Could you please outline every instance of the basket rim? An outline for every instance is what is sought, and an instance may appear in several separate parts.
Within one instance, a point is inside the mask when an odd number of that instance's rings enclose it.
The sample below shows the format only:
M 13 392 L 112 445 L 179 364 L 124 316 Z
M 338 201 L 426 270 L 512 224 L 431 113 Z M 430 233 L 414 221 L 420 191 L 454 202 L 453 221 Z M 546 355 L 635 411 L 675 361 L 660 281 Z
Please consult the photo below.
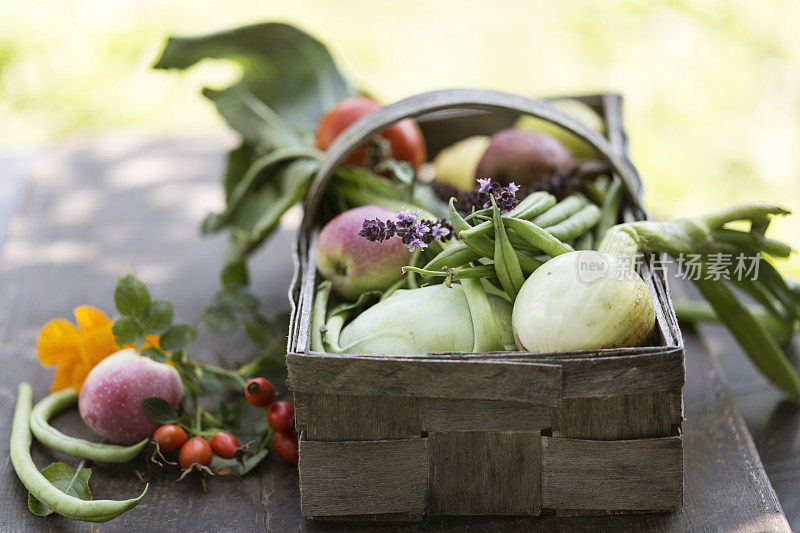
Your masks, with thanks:
M 337 360 L 342 358 L 366 360 L 391 360 L 407 362 L 475 362 L 533 365 L 589 364 L 593 361 L 633 358 L 651 355 L 679 355 L 683 358 L 684 344 L 669 292 L 667 279 L 663 272 L 651 272 L 645 263 L 643 267 L 644 279 L 656 303 L 656 320 L 662 344 L 652 346 L 582 350 L 566 352 L 540 352 L 506 351 L 475 353 L 441 353 L 422 355 L 373 355 L 315 352 L 310 349 L 310 322 L 304 318 L 310 318 L 310 306 L 316 288 L 315 245 L 316 236 L 319 230 L 318 224 L 306 223 L 306 218 L 298 233 L 294 248 L 295 271 L 289 293 L 291 316 L 287 353 L 293 358 L 304 357 Z M 614 93 L 595 93 L 579 95 L 550 96 L 546 100 L 574 99 L 586 102 L 593 102 L 602 108 L 602 112 L 598 111 L 605 125 L 607 141 L 617 157 L 627 164 L 636 178 L 637 184 L 641 183 L 635 168 L 629 161 L 627 136 L 622 123 L 622 97 Z M 648 218 L 646 211 L 640 207 L 639 198 L 642 187 L 638 187 L 634 195 L 628 195 L 625 202 L 624 217 L 628 220 Z M 475 91 L 466 89 L 426 92 L 400 102 L 455 91 Z M 532 99 L 498 91 L 476 90 L 482 93 L 489 93 L 540 102 L 546 99 Z

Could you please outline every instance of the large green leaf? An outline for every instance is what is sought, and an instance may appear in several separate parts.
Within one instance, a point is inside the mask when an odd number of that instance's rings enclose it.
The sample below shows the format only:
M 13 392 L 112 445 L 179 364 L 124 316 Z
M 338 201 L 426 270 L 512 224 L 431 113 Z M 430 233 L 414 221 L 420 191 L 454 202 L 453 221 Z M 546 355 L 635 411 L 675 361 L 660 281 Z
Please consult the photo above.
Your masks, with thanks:
M 209 89 L 204 89 L 203 94 L 208 98 L 213 101 L 219 112 L 230 126 L 240 134 L 245 142 L 258 146 L 261 152 L 283 147 L 300 146 L 307 146 L 299 132 L 288 125 L 283 119 L 245 87 L 236 85 L 227 89 L 220 91 Z
M 91 469 L 82 469 L 77 471 L 63 462 L 57 462 L 49 465 L 41 471 L 42 475 L 55 487 L 66 494 L 85 501 L 92 500 L 92 495 L 88 486 L 88 482 L 91 475 Z M 31 512 L 39 516 L 47 516 L 53 513 L 51 509 L 31 494 L 29 492 L 28 499 L 28 505 Z
M 230 228 L 231 242 L 227 255 L 227 266 L 241 263 L 270 236 L 277 227 L 283 214 L 296 203 L 302 201 L 306 196 L 320 163 L 316 158 L 299 157 L 268 170 L 275 175 L 267 177 L 261 187 L 249 192 L 236 207 L 220 215 L 212 214 L 205 221 L 209 224 L 215 220 L 221 220 Z M 203 228 L 208 231 L 208 227 Z
M 313 130 L 324 112 L 340 100 L 358 92 L 340 72 L 327 49 L 319 41 L 293 26 L 280 23 L 263 23 L 201 36 L 189 37 L 170 37 L 155 67 L 166 69 L 174 68 L 185 69 L 206 58 L 227 59 L 240 63 L 243 73 L 239 84 L 245 86 L 258 98 L 288 122 Z

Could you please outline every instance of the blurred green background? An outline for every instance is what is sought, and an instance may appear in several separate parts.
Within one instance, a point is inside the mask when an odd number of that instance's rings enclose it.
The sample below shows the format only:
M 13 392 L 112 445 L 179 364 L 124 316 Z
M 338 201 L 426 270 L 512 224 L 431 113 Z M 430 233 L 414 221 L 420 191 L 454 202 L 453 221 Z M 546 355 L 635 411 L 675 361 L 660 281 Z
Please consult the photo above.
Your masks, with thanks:
M 224 64 L 204 64 L 188 73 L 154 71 L 149 68 L 168 34 L 205 32 L 264 20 L 281 20 L 299 25 L 327 44 L 345 71 L 360 85 L 387 102 L 425 90 L 455 86 L 485 86 L 539 96 L 615 90 L 626 97 L 625 118 L 632 142 L 632 157 L 646 183 L 646 203 L 657 218 L 691 215 L 734 202 L 776 200 L 800 212 L 800 31 L 800 11 L 795 0 L 761 1 L 648 2 L 615 0 L 602 2 L 479 1 L 297 0 L 292 2 L 140 0 L 34 1 L 0 0 L 0 151 L 7 152 L 75 136 L 92 136 L 128 127 L 159 135 L 215 131 L 224 126 L 211 105 L 198 94 L 202 85 L 222 85 L 238 75 L 234 67 Z M 793 219 L 775 222 L 774 235 L 800 247 L 800 213 Z M 781 268 L 800 276 L 800 261 L 796 256 Z

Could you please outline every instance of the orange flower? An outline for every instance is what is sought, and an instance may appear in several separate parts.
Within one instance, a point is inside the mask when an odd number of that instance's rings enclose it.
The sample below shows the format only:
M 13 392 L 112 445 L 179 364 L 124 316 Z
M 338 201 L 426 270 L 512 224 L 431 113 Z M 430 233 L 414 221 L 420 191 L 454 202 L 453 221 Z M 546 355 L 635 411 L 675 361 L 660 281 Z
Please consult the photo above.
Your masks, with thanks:
M 116 343 L 112 330 L 112 321 L 100 310 L 90 306 L 78 306 L 74 311 L 78 329 L 68 320 L 60 318 L 49 321 L 41 330 L 37 341 L 38 355 L 41 364 L 46 367 L 56 365 L 55 378 L 49 390 L 54 391 L 72 387 L 78 392 L 90 370 L 102 360 L 122 349 L 136 347 L 129 344 L 121 348 Z M 146 336 L 147 342 L 144 347 L 158 347 L 159 336 Z

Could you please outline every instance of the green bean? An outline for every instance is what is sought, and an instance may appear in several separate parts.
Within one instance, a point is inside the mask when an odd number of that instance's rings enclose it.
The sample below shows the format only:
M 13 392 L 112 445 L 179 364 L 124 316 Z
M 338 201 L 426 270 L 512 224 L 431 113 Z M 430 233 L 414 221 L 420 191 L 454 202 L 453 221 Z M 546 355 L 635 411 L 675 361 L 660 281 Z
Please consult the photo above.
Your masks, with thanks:
M 589 203 L 568 218 L 555 225 L 545 227 L 546 231 L 561 241 L 569 241 L 574 239 L 586 232 L 596 224 L 600 218 L 600 209 L 593 204 Z
M 594 237 L 593 232 L 587 231 L 576 240 L 573 247 L 577 250 L 589 250 L 593 249 Z
M 472 227 L 458 212 L 455 207 L 455 198 L 451 197 L 449 201 L 448 207 L 451 224 L 453 228 L 456 235 L 458 235 L 461 231 L 465 231 L 471 229 Z
M 455 235 L 461 235 L 462 232 L 466 232 L 474 229 L 469 223 L 464 220 L 454 207 L 455 198 L 451 198 L 449 202 L 449 210 L 451 222 Z M 489 251 L 491 247 L 491 243 L 489 238 L 483 235 L 475 235 L 473 239 L 463 240 L 464 244 L 482 256 L 491 257 L 492 252 Z
M 562 242 L 557 238 L 552 235 L 546 230 L 529 221 L 516 219 L 511 217 L 503 217 L 503 222 L 518 235 L 525 240 L 536 249 L 544 252 L 549 256 L 554 257 L 573 250 L 570 246 Z
M 502 299 L 510 303 L 514 303 L 504 290 L 494 284 L 492 278 L 480 278 L 480 281 L 487 295 L 492 295 Z
M 427 263 L 423 268 L 434 271 L 441 270 L 446 267 L 455 268 L 477 260 L 482 257 L 492 258 L 494 254 L 494 241 L 479 231 L 477 235 L 473 232 L 481 226 L 487 232 L 492 230 L 492 221 L 474 227 L 469 225 L 464 218 L 459 215 L 454 206 L 453 198 L 450 205 L 450 215 L 455 234 L 461 236 L 462 242 L 453 244 Z M 515 251 L 519 262 L 524 272 L 530 274 L 543 263 L 519 251 Z M 547 197 L 541 197 L 543 201 L 547 201 Z
M 605 192 L 607 191 L 610 184 L 610 178 L 608 174 L 603 174 L 594 179 L 594 183 L 595 187 L 599 190 Z
M 479 353 L 501 349 L 502 343 L 500 335 L 488 297 L 479 279 L 463 279 L 461 283 L 469 305 L 473 327 L 474 337 L 473 352 Z
M 480 216 L 487 215 L 491 213 L 491 209 L 486 208 L 488 209 L 483 209 L 475 211 L 464 217 L 464 220 L 468 221 Z
M 112 463 L 120 463 L 129 461 L 136 457 L 149 441 L 149 439 L 144 439 L 140 442 L 131 446 L 122 446 L 97 443 L 65 435 L 54 428 L 48 422 L 52 416 L 77 403 L 78 396 L 74 389 L 70 388 L 53 393 L 38 402 L 32 411 L 30 419 L 31 430 L 36 439 L 49 448 L 75 457 L 97 461 Z
M 784 279 L 771 263 L 762 259 L 758 276 L 759 282 L 763 283 L 764 287 L 792 314 L 793 319 L 800 319 L 800 304 L 791 292 Z
M 472 257 L 469 261 L 459 264 L 442 264 L 435 259 L 426 265 L 424 269 L 433 270 L 439 270 L 446 266 L 456 267 L 475 260 L 481 257 L 494 258 L 496 246 L 492 239 L 485 235 L 478 229 L 482 227 L 491 231 L 493 222 L 487 221 L 478 226 L 472 227 L 458 214 L 454 207 L 454 201 L 451 197 L 450 208 L 451 223 L 456 234 L 460 236 L 464 245 L 472 249 L 478 255 L 472 256 L 465 254 L 461 259 Z M 511 249 L 523 271 L 530 274 L 543 263 L 512 248 Z
M 600 242 L 608 230 L 617 223 L 622 201 L 622 183 L 620 179 L 615 177 L 609 186 L 600 211 L 600 217 L 594 232 L 594 240 Z
M 437 240 L 433 240 L 428 246 L 429 247 L 425 249 L 425 253 L 430 254 L 431 258 L 442 252 L 444 249 L 441 242 Z
M 555 225 L 576 213 L 589 202 L 583 195 L 574 194 L 567 197 L 550 209 L 546 211 L 532 220 L 533 222 L 541 227 L 546 227 Z
M 695 323 L 700 322 L 721 323 L 720 318 L 709 303 L 699 300 L 674 301 L 674 308 L 676 316 L 681 323 Z M 756 304 L 745 306 L 753 318 L 760 322 L 779 344 L 783 344 L 790 340 L 793 333 L 793 327 L 786 324 L 765 308 Z
M 426 277 L 442 277 L 447 278 L 444 284 L 448 284 L 452 281 L 458 281 L 462 279 L 474 278 L 495 277 L 497 275 L 493 264 L 488 264 L 471 267 L 466 267 L 453 269 L 448 267 L 440 271 L 428 270 L 416 267 L 409 266 L 403 267 L 403 272 L 414 272 Z
M 800 381 L 796 372 L 774 339 L 769 333 L 738 300 L 736 296 L 723 281 L 701 280 L 693 280 L 704 297 L 711 305 L 721 320 L 737 340 L 754 364 L 775 384 L 791 398 L 800 397 Z
M 517 218 L 530 219 L 541 214 L 550 209 L 556 204 L 556 199 L 552 194 L 542 191 L 538 191 L 529 195 L 510 211 L 508 214 Z
M 513 301 L 514 301 L 525 280 L 516 252 L 510 242 L 505 230 L 500 211 L 492 198 L 493 212 L 493 219 L 495 234 L 494 263 L 495 269 L 498 278 L 501 284 Z
M 480 258 L 481 254 L 470 248 L 462 242 L 457 242 L 446 249 L 432 260 L 427 263 L 423 268 L 427 270 L 440 270 L 445 267 L 449 267 L 454 268 L 459 267 L 476 260 Z
M 785 321 L 790 320 L 790 310 L 784 308 L 780 303 L 770 292 L 760 280 L 744 277 L 741 279 L 734 277 L 730 280 L 737 288 L 752 298 L 775 315 Z
M 53 511 L 68 518 L 91 522 L 103 522 L 113 519 L 137 505 L 147 492 L 149 485 L 146 485 L 143 491 L 137 498 L 119 501 L 111 500 L 94 500 L 86 501 L 63 493 L 46 479 L 39 471 L 32 459 L 30 452 L 32 438 L 30 424 L 32 404 L 32 390 L 28 383 L 22 382 L 19 386 L 18 397 L 13 419 L 10 443 L 10 456 L 11 462 L 20 480 L 33 496 Z
M 789 257 L 792 251 L 791 246 L 776 240 L 764 237 L 761 246 L 750 233 L 742 231 L 730 229 L 719 229 L 712 231 L 712 238 L 721 242 L 745 247 L 754 252 L 761 251 L 773 256 L 782 258 Z
M 555 197 L 545 192 L 540 191 L 532 194 L 527 197 L 519 204 L 506 215 L 508 216 L 528 220 L 552 208 L 555 203 Z M 491 234 L 493 230 L 492 222 L 490 217 L 484 217 L 484 213 L 478 214 L 476 213 L 474 217 L 486 220 L 474 227 L 470 226 L 455 231 L 457 235 L 462 231 L 466 231 L 469 236 L 477 237 Z M 530 203 L 526 203 L 529 199 L 533 199 Z M 492 211 L 490 210 L 481 210 L 484 211 Z
M 414 272 L 409 270 L 403 269 L 403 271 L 407 278 L 407 284 L 410 289 L 415 289 L 419 287 L 415 277 Z M 415 267 L 419 261 L 421 249 L 416 249 L 412 254 L 409 264 L 409 266 Z
M 311 345 L 311 350 L 317 352 L 323 352 L 324 348 L 322 340 L 322 328 L 325 322 L 328 301 L 332 285 L 328 279 L 319 284 L 315 298 L 312 310 Z
M 482 254 L 477 252 L 462 242 L 453 245 L 440 254 L 423 267 L 425 270 L 440 270 L 445 267 L 456 268 L 477 260 L 481 258 Z M 545 262 L 522 251 L 517 250 L 516 253 L 522 269 L 525 274 L 530 274 L 542 265 Z M 493 243 L 490 238 L 491 247 L 484 256 L 493 257 Z
M 482 240 L 477 243 L 473 242 L 471 238 L 463 238 L 464 242 L 475 250 L 479 252 L 480 256 L 486 257 L 492 259 L 494 258 L 495 248 L 495 242 L 487 237 L 478 237 L 478 239 L 487 239 L 487 241 Z M 513 250 L 522 269 L 526 274 L 530 274 L 544 263 L 520 250 Z

